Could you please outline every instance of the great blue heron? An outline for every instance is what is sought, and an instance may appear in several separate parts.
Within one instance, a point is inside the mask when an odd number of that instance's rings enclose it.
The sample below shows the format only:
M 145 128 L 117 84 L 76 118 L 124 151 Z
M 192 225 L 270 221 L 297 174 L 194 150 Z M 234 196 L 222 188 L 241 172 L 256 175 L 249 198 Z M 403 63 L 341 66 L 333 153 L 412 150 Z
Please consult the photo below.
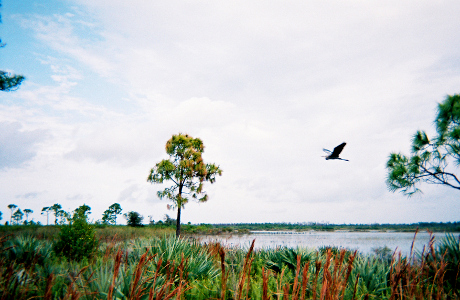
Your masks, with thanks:
M 327 153 L 329 155 L 324 156 L 326 160 L 335 159 L 343 160 L 345 161 L 349 161 L 349 160 L 341 158 L 339 158 L 339 156 L 346 144 L 345 142 L 341 144 L 337 146 L 336 146 L 332 152 L 331 151 L 327 149 L 323 149 L 323 151 Z

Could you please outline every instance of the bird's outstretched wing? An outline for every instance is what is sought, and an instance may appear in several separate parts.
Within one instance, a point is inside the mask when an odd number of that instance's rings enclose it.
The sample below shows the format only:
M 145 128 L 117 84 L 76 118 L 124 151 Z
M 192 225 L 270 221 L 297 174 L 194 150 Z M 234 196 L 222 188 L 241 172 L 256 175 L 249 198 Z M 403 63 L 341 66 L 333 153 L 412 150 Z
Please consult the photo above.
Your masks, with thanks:
M 346 144 L 345 142 L 335 147 L 331 155 L 333 157 L 338 157 L 339 155 L 342 151 Z
M 328 154 L 331 154 L 332 152 L 330 150 L 326 149 L 323 148 L 323 151 Z

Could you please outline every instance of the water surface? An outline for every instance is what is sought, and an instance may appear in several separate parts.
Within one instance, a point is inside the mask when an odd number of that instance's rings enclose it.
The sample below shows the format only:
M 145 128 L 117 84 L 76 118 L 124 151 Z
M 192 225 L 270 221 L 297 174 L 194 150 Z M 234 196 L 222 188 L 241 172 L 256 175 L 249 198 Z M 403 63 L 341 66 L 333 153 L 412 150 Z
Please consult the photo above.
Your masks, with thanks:
M 230 235 L 208 236 L 201 238 L 202 242 L 218 241 L 227 246 L 248 248 L 255 238 L 255 249 L 266 248 L 288 247 L 291 248 L 301 247 L 311 249 L 315 249 L 326 246 L 343 247 L 351 250 L 357 250 L 364 254 L 369 254 L 373 252 L 372 249 L 384 247 L 388 247 L 393 251 L 399 251 L 404 255 L 409 255 L 412 243 L 414 240 L 414 232 L 381 232 L 377 231 L 363 232 L 336 231 L 332 232 L 317 231 L 295 232 L 280 231 L 276 232 L 258 231 L 254 231 L 249 234 L 241 235 Z M 414 249 L 421 251 L 429 244 L 430 236 L 429 232 L 419 232 L 415 238 Z M 435 244 L 445 237 L 446 233 L 434 233 Z M 453 235 L 458 238 L 460 234 L 457 233 Z

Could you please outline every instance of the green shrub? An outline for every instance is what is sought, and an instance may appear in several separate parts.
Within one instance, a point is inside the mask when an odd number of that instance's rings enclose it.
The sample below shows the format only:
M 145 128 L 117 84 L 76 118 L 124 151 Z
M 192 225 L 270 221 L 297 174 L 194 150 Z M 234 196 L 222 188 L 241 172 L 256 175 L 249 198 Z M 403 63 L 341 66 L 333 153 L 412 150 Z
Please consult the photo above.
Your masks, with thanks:
M 375 255 L 363 256 L 358 255 L 354 261 L 354 263 L 351 275 L 352 286 L 356 285 L 358 292 L 365 294 L 369 294 L 371 298 L 384 299 L 384 295 L 388 292 L 389 286 L 389 278 L 390 264 L 387 260 Z
M 204 247 L 198 242 L 188 240 L 185 238 L 177 238 L 174 236 L 164 236 L 163 238 L 137 239 L 132 242 L 132 250 L 128 255 L 128 262 L 132 263 L 133 262 L 138 261 L 141 255 L 148 251 L 149 255 L 154 255 L 156 263 L 160 258 L 163 262 L 162 267 L 166 273 L 168 262 L 178 266 L 182 260 L 182 258 L 187 261 L 185 269 L 188 276 L 191 280 L 200 280 L 204 278 L 213 278 L 219 275 L 219 269 L 216 261 L 208 251 L 206 247 Z
M 277 273 L 281 272 L 285 265 L 290 271 L 295 271 L 297 267 L 297 256 L 300 255 L 301 257 L 301 263 L 302 265 L 312 260 L 313 253 L 304 248 L 295 248 L 281 247 L 283 248 L 273 249 L 268 250 L 264 253 L 265 259 L 265 266 L 270 269 Z
M 23 265 L 27 269 L 32 266 L 37 265 L 44 266 L 46 261 L 50 260 L 52 256 L 52 248 L 50 243 L 44 242 L 37 239 L 31 236 L 19 236 L 9 240 L 6 244 L 6 248 L 9 249 L 5 251 L 0 255 L 4 256 L 7 261 L 11 262 L 13 261 L 18 264 Z
M 98 246 L 98 242 L 96 238 L 95 231 L 92 225 L 88 223 L 85 212 L 79 212 L 77 209 L 73 216 L 69 221 L 69 225 L 62 225 L 57 242 L 54 244 L 53 248 L 56 254 L 61 255 L 70 260 L 77 261 L 91 257 L 96 251 Z
M 142 222 L 144 217 L 137 212 L 131 211 L 125 214 L 124 215 L 127 220 L 127 225 L 133 227 L 141 227 L 143 226 Z
M 446 264 L 446 268 L 444 278 L 449 290 L 456 291 L 457 295 L 460 287 L 460 236 L 456 238 L 453 234 L 448 234 L 447 236 L 440 240 L 440 242 L 436 245 L 434 253 L 429 253 L 426 257 L 429 264 L 429 270 L 432 277 L 436 276 L 436 268 L 433 268 L 435 262 L 438 261 L 438 262 L 442 261 Z

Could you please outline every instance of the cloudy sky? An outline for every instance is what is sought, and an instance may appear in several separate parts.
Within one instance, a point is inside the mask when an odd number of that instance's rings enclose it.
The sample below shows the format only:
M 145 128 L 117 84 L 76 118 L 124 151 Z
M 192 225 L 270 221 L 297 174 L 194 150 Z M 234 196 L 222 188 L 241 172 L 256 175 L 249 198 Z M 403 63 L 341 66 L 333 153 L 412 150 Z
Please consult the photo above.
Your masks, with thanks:
M 0 207 L 4 221 L 10 218 L 9 203 L 34 210 L 33 220 L 47 222 L 40 210 L 57 202 L 70 212 L 84 203 L 92 208 L 91 218 L 97 221 L 111 204 L 119 202 L 124 212 L 133 210 L 157 220 L 176 212 L 166 210 L 167 200 L 160 200 L 155 194 L 162 186 L 147 183 L 146 178 L 154 164 L 167 157 L 163 146 L 170 137 L 180 132 L 201 138 L 205 145 L 204 161 L 219 164 L 224 172 L 213 185 L 205 186 L 210 199 L 206 204 L 188 203 L 182 215 L 182 221 L 196 223 L 276 222 L 401 223 L 460 220 L 459 192 L 442 186 L 421 185 L 424 194 L 409 199 L 399 193 L 390 193 L 385 185 L 387 157 L 392 152 L 409 153 L 411 136 L 420 128 L 432 134 L 437 104 L 447 96 L 460 92 L 460 1 L 270 1 L 24 0 L 2 0 L 0 36 L 6 47 L 0 49 L 0 69 L 23 75 L 27 78 L 18 91 L 0 94 Z M 341 142 L 348 142 L 341 156 L 351 161 L 324 161 L 322 148 L 332 149 Z

